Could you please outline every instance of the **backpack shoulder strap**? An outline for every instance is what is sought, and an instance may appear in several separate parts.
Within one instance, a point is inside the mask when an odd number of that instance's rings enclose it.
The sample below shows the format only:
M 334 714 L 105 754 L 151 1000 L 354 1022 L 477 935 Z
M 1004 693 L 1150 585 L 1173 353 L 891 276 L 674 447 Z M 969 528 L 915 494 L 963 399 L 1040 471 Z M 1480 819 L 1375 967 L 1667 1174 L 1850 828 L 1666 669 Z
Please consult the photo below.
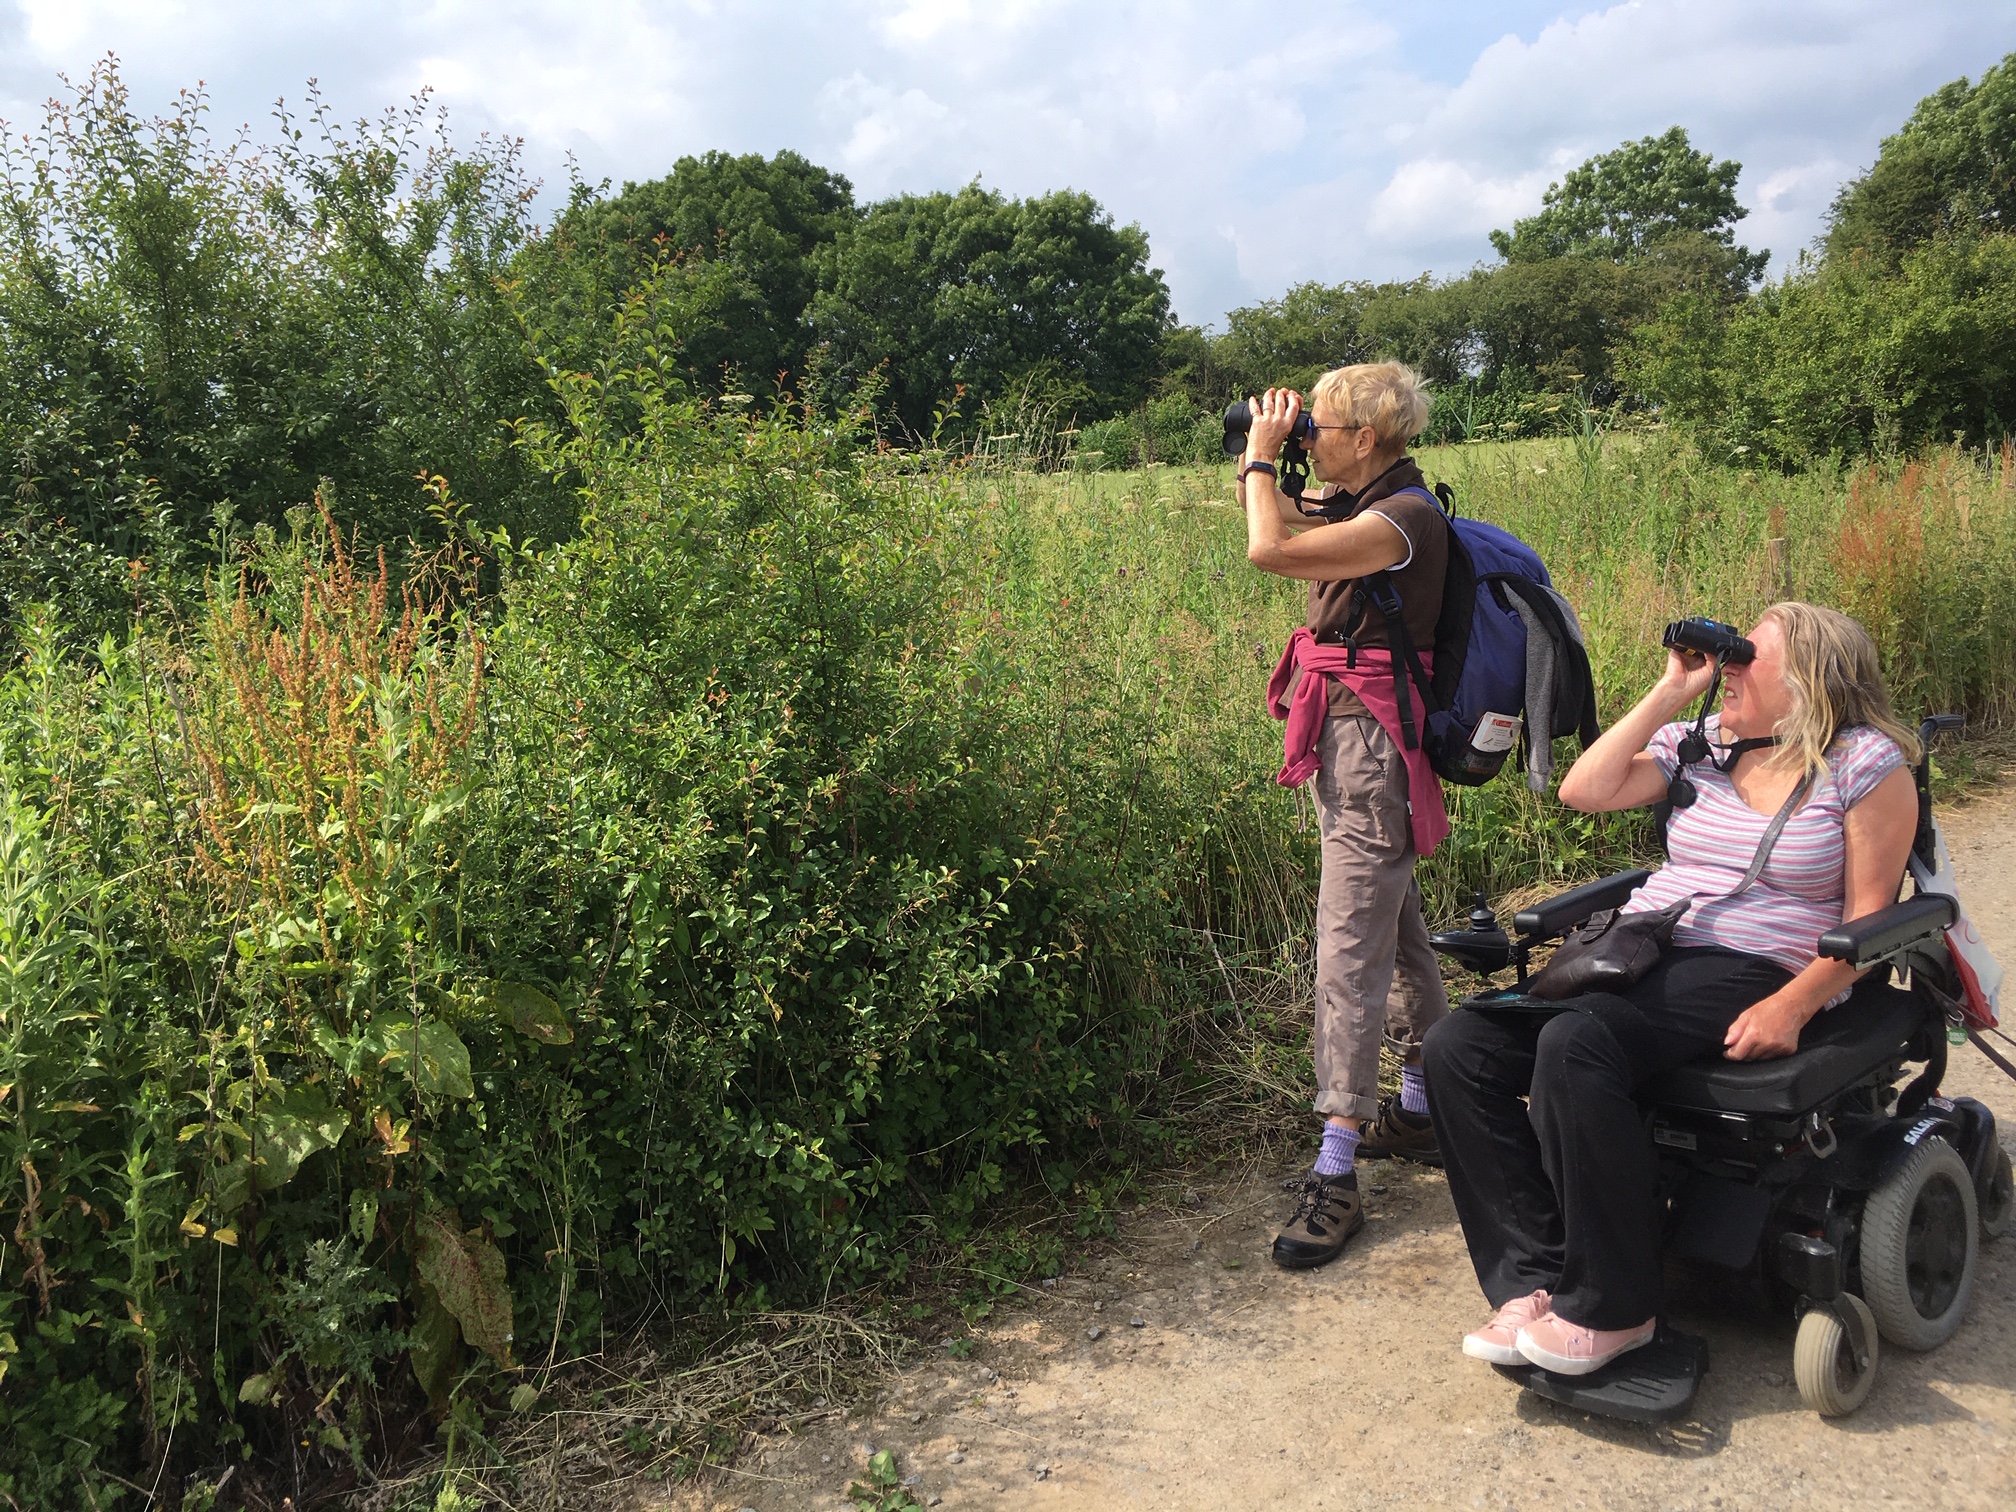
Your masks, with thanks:
M 1409 686 L 1410 677 L 1420 692 L 1424 705 L 1424 714 L 1436 709 L 1432 681 L 1422 662 L 1405 622 L 1402 602 L 1388 572 L 1383 570 L 1365 576 L 1361 581 L 1365 591 L 1385 617 L 1392 664 L 1397 708 L 1406 750 L 1418 749 L 1420 742 L 1413 715 Z
M 1365 575 L 1360 581 L 1364 592 L 1385 617 L 1392 659 L 1397 708 L 1406 749 L 1418 749 L 1420 742 L 1413 714 L 1409 679 L 1420 692 L 1425 714 L 1435 712 L 1441 704 L 1432 679 L 1407 628 L 1402 601 L 1389 569 Z M 1440 497 L 1423 486 L 1410 486 L 1385 497 L 1396 498 L 1410 493 L 1435 506 L 1446 522 L 1447 514 Z M 1382 500 L 1366 509 L 1376 513 L 1376 504 Z M 1438 485 L 1438 490 L 1446 490 L 1446 485 Z

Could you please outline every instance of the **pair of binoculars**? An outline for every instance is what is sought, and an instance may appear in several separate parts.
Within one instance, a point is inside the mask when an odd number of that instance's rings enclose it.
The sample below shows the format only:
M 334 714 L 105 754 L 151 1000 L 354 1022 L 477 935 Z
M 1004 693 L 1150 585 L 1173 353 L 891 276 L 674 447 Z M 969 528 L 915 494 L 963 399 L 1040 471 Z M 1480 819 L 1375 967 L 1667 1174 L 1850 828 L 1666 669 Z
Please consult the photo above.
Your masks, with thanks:
M 1230 405 L 1224 412 L 1222 418 L 1223 434 L 1221 440 L 1222 449 L 1227 457 L 1238 457 L 1244 453 L 1253 419 L 1253 403 L 1242 399 Z M 1292 457 L 1306 449 L 1316 439 L 1316 429 L 1310 413 L 1305 409 L 1299 413 L 1284 446 Z
M 1739 633 L 1734 626 L 1703 617 L 1690 617 L 1667 625 L 1662 636 L 1662 644 L 1666 648 L 1708 656 L 1726 664 L 1740 665 L 1750 663 L 1756 655 L 1755 644 Z

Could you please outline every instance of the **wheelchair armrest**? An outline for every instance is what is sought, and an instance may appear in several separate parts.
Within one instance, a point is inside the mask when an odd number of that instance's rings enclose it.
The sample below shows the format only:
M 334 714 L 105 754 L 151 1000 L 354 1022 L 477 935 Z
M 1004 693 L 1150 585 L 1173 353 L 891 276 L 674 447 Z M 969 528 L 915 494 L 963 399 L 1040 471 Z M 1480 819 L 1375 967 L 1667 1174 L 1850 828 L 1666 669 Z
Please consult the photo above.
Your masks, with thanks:
M 1817 943 L 1819 956 L 1844 961 L 1858 969 L 1873 966 L 1938 935 L 1957 919 L 1957 903 L 1946 894 L 1922 894 L 1824 932 Z
M 1579 886 L 1516 914 L 1513 925 L 1522 935 L 1544 937 L 1566 933 L 1600 910 L 1619 906 L 1651 876 L 1650 871 L 1639 869 L 1622 872 Z

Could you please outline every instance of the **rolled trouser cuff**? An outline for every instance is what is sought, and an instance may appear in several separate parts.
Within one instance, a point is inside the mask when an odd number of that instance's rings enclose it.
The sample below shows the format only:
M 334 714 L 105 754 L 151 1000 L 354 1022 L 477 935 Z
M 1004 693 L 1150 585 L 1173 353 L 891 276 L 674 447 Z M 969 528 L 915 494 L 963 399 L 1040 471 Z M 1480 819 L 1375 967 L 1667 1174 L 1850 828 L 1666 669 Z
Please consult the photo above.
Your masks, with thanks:
M 1326 1091 L 1317 1097 L 1313 1110 L 1325 1117 L 1340 1117 L 1367 1120 L 1377 1119 L 1379 1111 L 1379 1101 L 1376 1093 L 1370 1096 Z

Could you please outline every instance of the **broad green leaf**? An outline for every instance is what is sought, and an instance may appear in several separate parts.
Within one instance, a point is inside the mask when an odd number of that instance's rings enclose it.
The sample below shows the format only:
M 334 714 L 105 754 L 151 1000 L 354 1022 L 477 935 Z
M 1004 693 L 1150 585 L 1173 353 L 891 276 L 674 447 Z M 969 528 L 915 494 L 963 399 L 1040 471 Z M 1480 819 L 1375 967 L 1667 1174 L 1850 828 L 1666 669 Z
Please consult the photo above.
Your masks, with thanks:
M 268 1375 L 262 1373 L 249 1376 L 240 1384 L 237 1392 L 238 1402 L 245 1405 L 262 1405 L 273 1395 L 274 1383 Z
M 210 1204 L 215 1214 L 226 1215 L 234 1212 L 244 1204 L 252 1194 L 254 1163 L 248 1156 L 240 1154 L 236 1158 L 220 1163 L 215 1172 L 215 1181 Z M 205 1237 L 209 1231 L 204 1225 L 186 1217 L 181 1224 L 181 1231 L 194 1237 Z
M 416 1264 L 421 1278 L 461 1326 L 462 1337 L 508 1369 L 516 1367 L 510 1353 L 513 1336 L 513 1305 L 502 1254 L 480 1230 L 463 1231 L 453 1211 L 424 1212 L 416 1223 Z
M 458 1340 L 456 1320 L 444 1306 L 432 1287 L 422 1284 L 421 1299 L 412 1333 L 411 1361 L 416 1378 L 428 1397 L 430 1405 L 438 1412 L 447 1406 L 448 1389 L 452 1381 Z
M 543 991 L 528 984 L 512 982 L 496 982 L 489 985 L 486 997 L 497 1017 L 519 1032 L 548 1045 L 564 1045 L 572 1042 L 573 1031 L 558 1003 Z
M 429 801 L 415 825 L 416 832 L 426 830 L 448 814 L 457 811 L 467 803 L 468 793 L 459 789 L 453 789 L 448 792 L 438 795 Z
M 349 1199 L 349 1228 L 353 1237 L 361 1243 L 367 1243 L 375 1230 L 379 1205 L 378 1191 L 360 1187 L 352 1190 Z
M 413 1019 L 401 1013 L 374 1019 L 371 1028 L 373 1040 L 379 1048 L 380 1064 L 405 1076 L 421 1090 L 465 1099 L 474 1095 L 468 1050 L 448 1025 L 437 1020 L 422 1020 L 416 1033 Z
M 291 1087 L 260 1110 L 253 1123 L 257 1189 L 269 1192 L 289 1181 L 308 1156 L 336 1144 L 347 1126 L 348 1114 L 331 1102 L 325 1089 L 315 1084 Z
M 348 1075 L 356 1076 L 358 1068 L 356 1063 L 357 1041 L 340 1036 L 328 1021 L 318 1016 L 310 1021 L 309 1037 L 317 1048 Z

